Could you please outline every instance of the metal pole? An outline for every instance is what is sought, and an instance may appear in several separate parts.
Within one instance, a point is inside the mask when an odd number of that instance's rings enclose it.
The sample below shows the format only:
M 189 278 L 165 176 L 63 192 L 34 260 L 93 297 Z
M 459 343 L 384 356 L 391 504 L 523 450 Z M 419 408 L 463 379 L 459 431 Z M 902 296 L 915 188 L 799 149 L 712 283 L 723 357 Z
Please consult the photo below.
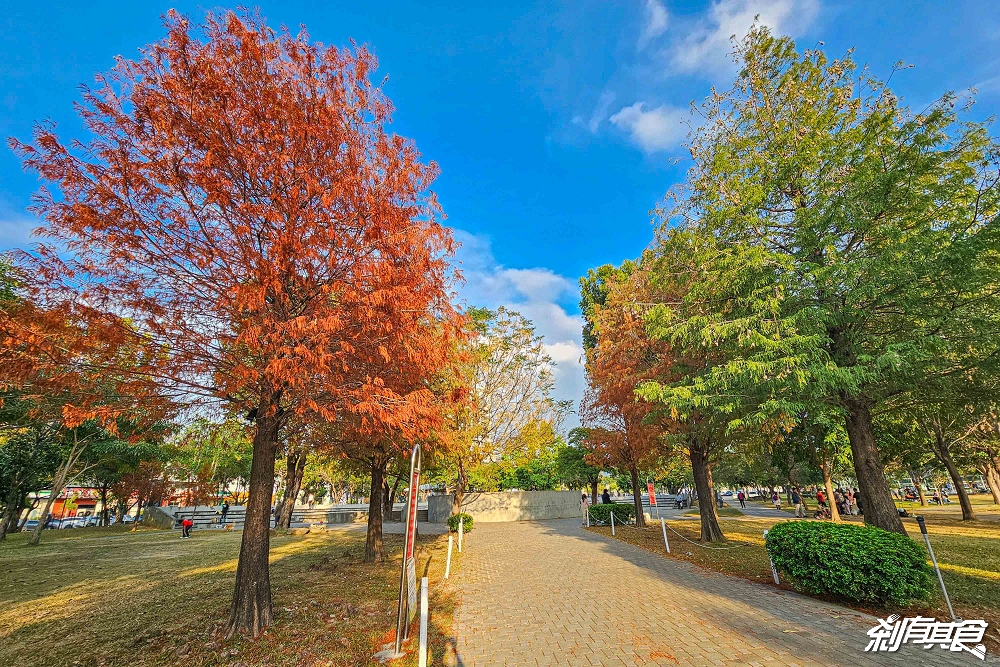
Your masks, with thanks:
M 458 552 L 462 553 L 463 544 L 464 524 L 464 517 L 460 517 L 459 525 L 458 530 Z
M 419 632 L 418 667 L 427 667 L 427 645 L 428 623 L 428 578 L 424 576 L 421 580 L 420 621 Z
M 614 514 L 612 510 L 610 513 L 611 529 L 612 535 L 615 536 Z
M 589 529 L 590 525 L 589 514 L 590 507 L 589 504 L 585 509 L 586 525 Z
M 664 544 L 665 542 L 666 551 L 669 555 L 670 549 L 667 537 L 664 518 L 661 517 L 661 526 L 663 534 Z
M 774 581 L 776 585 L 780 585 L 778 573 L 773 561 L 769 554 L 769 560 L 772 571 Z M 766 545 L 766 538 L 769 531 L 763 531 L 763 535 L 765 539 L 765 547 Z
M 452 558 L 452 552 L 454 541 L 453 536 L 449 534 L 448 541 L 448 547 L 446 563 L 446 568 L 444 576 L 445 579 L 449 578 L 450 574 L 450 570 Z
M 409 514 L 410 504 L 406 504 L 407 516 L 404 526 L 404 536 L 403 555 L 400 576 L 399 600 L 398 602 L 396 632 L 394 647 L 394 657 L 399 657 L 401 653 L 401 648 L 405 630 L 405 619 L 407 615 L 404 599 L 404 593 L 406 585 L 406 574 L 407 556 L 409 552 Z M 421 453 L 419 444 L 415 444 L 411 455 L 409 503 L 415 503 L 417 489 L 413 488 L 414 471 L 419 475 L 421 459 Z
M 931 545 L 925 523 L 925 519 L 922 515 L 915 517 L 922 533 L 938 578 L 946 603 L 953 621 L 958 622 L 962 620 L 955 615 L 943 578 Z

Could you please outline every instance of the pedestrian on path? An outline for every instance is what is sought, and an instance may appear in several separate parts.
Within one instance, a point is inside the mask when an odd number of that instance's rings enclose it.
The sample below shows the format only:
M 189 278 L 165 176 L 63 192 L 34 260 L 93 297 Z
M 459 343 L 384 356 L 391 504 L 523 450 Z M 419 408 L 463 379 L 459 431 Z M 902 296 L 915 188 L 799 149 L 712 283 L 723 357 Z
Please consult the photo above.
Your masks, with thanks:
M 737 498 L 740 504 L 741 509 L 746 507 L 745 502 L 745 493 L 741 490 L 737 493 Z
M 606 487 L 601 497 L 602 504 L 611 504 L 611 499 L 609 489 Z
M 182 530 L 182 534 L 181 538 L 190 538 L 190 531 L 193 526 L 193 521 L 189 518 L 184 518 L 181 523 Z
M 791 500 L 795 507 L 795 516 L 798 518 L 805 518 L 805 508 L 801 494 L 799 489 L 797 487 L 792 489 L 791 496 Z
M 225 525 L 230 506 L 228 501 L 224 501 L 221 508 L 221 523 Z
M 780 496 L 776 491 L 772 491 L 771 499 L 775 509 L 780 510 L 781 508 L 781 501 Z
M 587 494 L 583 493 L 581 497 L 580 505 L 582 514 L 581 521 L 581 525 L 586 525 L 587 521 L 587 515 L 590 504 Z

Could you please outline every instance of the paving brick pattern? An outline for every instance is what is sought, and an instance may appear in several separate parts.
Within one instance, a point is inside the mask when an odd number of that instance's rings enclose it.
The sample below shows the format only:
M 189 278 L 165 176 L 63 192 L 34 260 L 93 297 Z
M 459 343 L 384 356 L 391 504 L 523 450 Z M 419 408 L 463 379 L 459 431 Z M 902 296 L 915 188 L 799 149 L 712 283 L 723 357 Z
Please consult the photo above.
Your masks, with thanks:
M 540 522 L 477 524 L 468 541 L 456 582 L 460 591 L 455 623 L 459 667 L 568 665 L 618 667 L 637 665 L 746 666 L 847 666 L 900 665 L 905 667 L 984 664 L 970 655 L 908 647 L 894 654 L 863 653 L 873 618 L 845 608 L 709 571 L 582 530 L 577 519 Z

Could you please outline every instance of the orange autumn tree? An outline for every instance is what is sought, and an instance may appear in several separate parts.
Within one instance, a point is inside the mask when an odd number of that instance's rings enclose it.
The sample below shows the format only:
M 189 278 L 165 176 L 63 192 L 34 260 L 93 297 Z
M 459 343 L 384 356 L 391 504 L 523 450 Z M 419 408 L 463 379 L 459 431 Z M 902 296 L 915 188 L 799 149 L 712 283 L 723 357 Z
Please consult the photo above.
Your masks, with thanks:
M 172 11 L 164 19 L 167 37 L 143 50 L 137 60 L 123 59 L 85 91 L 79 108 L 89 139 L 64 144 L 49 123 L 37 125 L 32 143 L 10 142 L 26 166 L 55 187 L 38 192 L 33 209 L 46 221 L 41 233 L 62 244 L 62 253 L 47 245 L 27 259 L 38 287 L 54 299 L 66 293 L 127 317 L 133 332 L 162 350 L 163 362 L 147 371 L 164 389 L 248 414 L 255 424 L 249 495 L 228 631 L 256 634 L 273 621 L 268 563 L 270 510 L 276 453 L 290 417 L 333 421 L 347 414 L 350 420 L 402 425 L 415 417 L 409 397 L 381 379 L 399 348 L 383 342 L 407 338 L 399 333 L 421 327 L 448 308 L 450 232 L 439 224 L 439 207 L 427 189 L 437 172 L 436 164 L 423 164 L 414 144 L 387 131 L 393 105 L 369 79 L 378 63 L 366 48 L 340 49 L 310 42 L 306 32 L 272 31 L 257 14 L 209 14 L 201 26 Z
M 644 527 L 639 471 L 652 464 L 663 452 L 663 435 L 673 424 L 663 419 L 658 406 L 637 399 L 635 391 L 641 383 L 669 372 L 670 358 L 662 342 L 652 340 L 646 335 L 643 302 L 648 286 L 636 264 L 628 262 L 619 268 L 593 272 L 583 279 L 584 294 L 599 294 L 599 298 L 584 304 L 588 344 L 586 362 L 587 388 L 580 407 L 581 422 L 590 430 L 584 441 L 590 452 L 588 459 L 592 464 L 626 471 L 630 475 L 637 525 Z
M 35 429 L 58 443 L 59 461 L 53 473 L 48 497 L 41 506 L 41 516 L 48 517 L 56 497 L 85 470 L 88 450 L 95 442 L 111 439 L 141 441 L 143 432 L 170 413 L 171 405 L 142 371 L 156 360 L 157 352 L 145 341 L 123 333 L 129 325 L 113 314 L 102 312 L 73 298 L 45 302 L 22 273 L 0 256 L 0 369 L 0 435 Z M 41 520 L 32 531 L 29 545 L 38 545 L 45 522 Z M 108 368 L 128 368 L 128 372 L 106 372 Z

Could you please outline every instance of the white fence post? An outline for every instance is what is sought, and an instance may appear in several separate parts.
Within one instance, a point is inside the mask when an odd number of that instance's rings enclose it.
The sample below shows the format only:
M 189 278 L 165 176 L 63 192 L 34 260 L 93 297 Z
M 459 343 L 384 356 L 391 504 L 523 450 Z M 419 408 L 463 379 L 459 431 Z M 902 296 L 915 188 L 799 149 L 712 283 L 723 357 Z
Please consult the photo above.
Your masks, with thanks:
M 667 537 L 665 526 L 665 522 L 663 517 L 661 517 L 661 525 L 666 551 L 669 555 L 670 549 Z
M 458 529 L 458 552 L 462 553 L 463 544 L 464 522 L 464 518 L 460 517 Z
M 419 636 L 418 663 L 419 667 L 427 667 L 427 645 L 428 623 L 428 578 L 424 576 L 421 580 L 420 621 Z
M 769 560 L 771 567 L 774 581 L 776 585 L 780 585 L 778 573 L 772 559 L 771 559 L 769 554 Z M 766 538 L 769 531 L 763 531 L 763 535 L 765 539 L 765 550 L 766 548 Z
M 452 552 L 454 541 L 453 535 L 449 534 L 448 539 L 448 548 L 446 562 L 446 568 L 444 576 L 445 579 L 449 578 L 450 574 L 450 570 L 452 558 Z
M 614 514 L 612 510 L 608 513 L 610 514 L 611 528 L 612 535 L 615 536 Z

